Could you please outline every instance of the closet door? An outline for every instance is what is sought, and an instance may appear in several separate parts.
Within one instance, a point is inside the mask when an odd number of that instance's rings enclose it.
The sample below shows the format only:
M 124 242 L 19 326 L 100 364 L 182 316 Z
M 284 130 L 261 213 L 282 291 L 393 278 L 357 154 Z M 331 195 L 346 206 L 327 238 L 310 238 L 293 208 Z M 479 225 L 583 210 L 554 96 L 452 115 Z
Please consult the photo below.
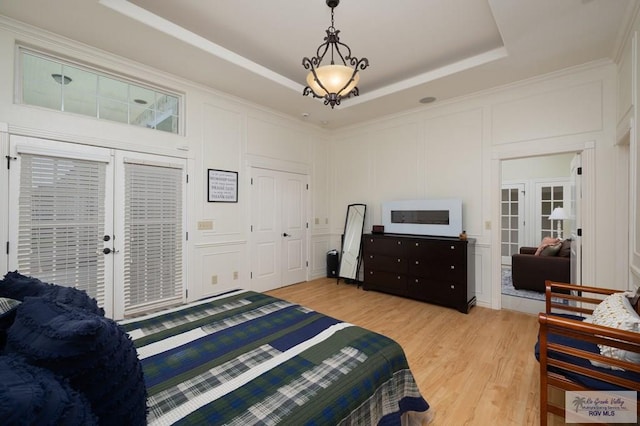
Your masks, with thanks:
M 307 262 L 307 228 L 306 215 L 307 191 L 306 186 L 307 176 L 298 174 L 257 168 L 253 168 L 251 179 L 252 183 L 251 198 L 252 209 L 251 242 L 252 289 L 261 292 L 266 291 L 306 280 Z
M 109 249 L 112 232 L 113 189 L 112 185 L 113 167 L 110 151 L 106 149 L 17 136 L 10 136 L 10 200 L 9 227 L 10 231 L 9 254 L 9 270 L 17 270 L 23 274 L 39 278 L 43 281 L 82 289 L 95 298 L 109 315 L 112 311 L 112 293 L 107 289 L 112 281 L 112 257 Z

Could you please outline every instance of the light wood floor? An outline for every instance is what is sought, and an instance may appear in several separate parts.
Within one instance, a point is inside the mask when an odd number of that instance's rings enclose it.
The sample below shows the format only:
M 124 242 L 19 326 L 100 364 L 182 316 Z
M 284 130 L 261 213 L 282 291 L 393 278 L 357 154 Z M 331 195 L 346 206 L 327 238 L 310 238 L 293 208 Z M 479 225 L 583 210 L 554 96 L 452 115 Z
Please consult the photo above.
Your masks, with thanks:
M 303 305 L 325 314 L 366 328 L 393 338 L 403 347 L 421 392 L 435 412 L 433 426 L 454 425 L 539 425 L 539 366 L 534 356 L 533 348 L 537 338 L 538 327 L 536 316 L 507 310 L 499 311 L 475 306 L 467 315 L 451 309 L 373 291 L 365 291 L 342 281 L 336 286 L 336 279 L 320 279 L 269 291 L 270 295 Z

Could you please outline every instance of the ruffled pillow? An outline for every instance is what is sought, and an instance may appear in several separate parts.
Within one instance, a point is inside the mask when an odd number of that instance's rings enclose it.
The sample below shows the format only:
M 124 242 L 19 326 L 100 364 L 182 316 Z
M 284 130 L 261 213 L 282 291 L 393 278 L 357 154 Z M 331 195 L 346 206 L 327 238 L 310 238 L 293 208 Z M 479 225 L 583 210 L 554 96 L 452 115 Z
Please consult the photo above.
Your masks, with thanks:
M 22 301 L 25 297 L 41 295 L 45 290 L 47 285 L 38 279 L 36 278 L 25 276 L 15 271 L 6 273 L 4 279 L 0 280 L 0 297 L 4 297 Z
M 26 276 L 14 271 L 6 274 L 3 280 L 0 280 L 0 297 L 5 297 L 22 301 L 26 297 L 47 297 L 51 299 L 60 301 L 66 304 L 88 310 L 91 312 L 104 316 L 104 310 L 98 306 L 97 301 L 89 296 L 85 291 L 72 287 L 58 285 L 45 283 L 36 278 Z
M 27 297 L 17 309 L 15 321 L 8 331 L 5 351 L 19 354 L 27 359 L 29 363 L 49 370 L 67 379 L 73 388 L 83 393 L 91 403 L 92 409 L 103 425 L 131 425 L 144 424 L 146 420 L 146 389 L 141 365 L 132 341 L 116 322 L 86 310 L 73 307 L 62 302 L 44 297 Z
M 86 398 L 71 388 L 68 383 L 55 377 L 52 372 L 28 364 L 22 358 L 15 356 L 0 356 L 0 417 L 2 424 L 11 425 L 65 425 L 72 426 L 97 425 L 98 421 L 91 411 L 91 406 Z
M 591 317 L 587 321 L 594 324 L 634 332 L 640 332 L 640 316 L 636 313 L 628 299 L 624 293 L 618 292 L 608 296 L 596 306 Z M 622 349 L 610 346 L 600 344 L 598 345 L 601 355 L 638 364 L 640 364 L 640 354 L 632 351 L 626 351 Z M 601 367 L 620 370 L 620 368 L 596 361 L 590 361 L 593 365 Z

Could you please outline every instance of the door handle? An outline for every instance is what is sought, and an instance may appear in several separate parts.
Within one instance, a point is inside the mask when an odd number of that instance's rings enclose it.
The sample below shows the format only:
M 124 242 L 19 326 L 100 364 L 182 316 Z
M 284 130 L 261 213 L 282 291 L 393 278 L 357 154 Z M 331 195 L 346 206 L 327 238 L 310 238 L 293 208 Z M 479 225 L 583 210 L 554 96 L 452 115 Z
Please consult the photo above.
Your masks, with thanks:
M 106 255 L 112 253 L 114 254 L 119 253 L 119 250 L 113 250 L 107 247 L 102 250 L 103 251 L 99 251 L 96 253 L 100 254 L 104 254 Z
M 285 233 L 282 234 L 283 237 L 287 237 L 291 236 L 291 235 L 285 232 Z

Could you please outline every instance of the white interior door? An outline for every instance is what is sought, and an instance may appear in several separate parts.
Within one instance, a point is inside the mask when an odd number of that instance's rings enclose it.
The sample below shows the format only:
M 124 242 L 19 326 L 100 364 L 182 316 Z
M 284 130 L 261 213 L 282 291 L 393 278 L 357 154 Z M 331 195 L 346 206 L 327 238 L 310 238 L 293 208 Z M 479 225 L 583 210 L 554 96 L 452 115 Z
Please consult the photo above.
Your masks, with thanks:
M 306 216 L 307 176 L 272 170 L 253 168 L 251 177 L 252 187 L 251 195 L 252 205 L 251 261 L 252 269 L 252 289 L 259 291 L 266 291 L 306 280 L 307 262 L 307 223 Z
M 572 241 L 571 246 L 571 272 L 570 279 L 571 283 L 582 284 L 581 271 L 581 229 L 582 225 L 581 218 L 582 191 L 581 184 L 581 158 L 580 154 L 576 154 L 571 164 L 570 183 L 570 214 L 569 227 L 570 231 L 569 234 Z
M 12 135 L 10 141 L 11 162 L 9 193 L 10 216 L 9 269 L 39 278 L 43 281 L 82 289 L 95 298 L 108 316 L 117 319 L 142 311 L 181 302 L 184 298 L 184 219 L 186 162 L 182 160 Z

